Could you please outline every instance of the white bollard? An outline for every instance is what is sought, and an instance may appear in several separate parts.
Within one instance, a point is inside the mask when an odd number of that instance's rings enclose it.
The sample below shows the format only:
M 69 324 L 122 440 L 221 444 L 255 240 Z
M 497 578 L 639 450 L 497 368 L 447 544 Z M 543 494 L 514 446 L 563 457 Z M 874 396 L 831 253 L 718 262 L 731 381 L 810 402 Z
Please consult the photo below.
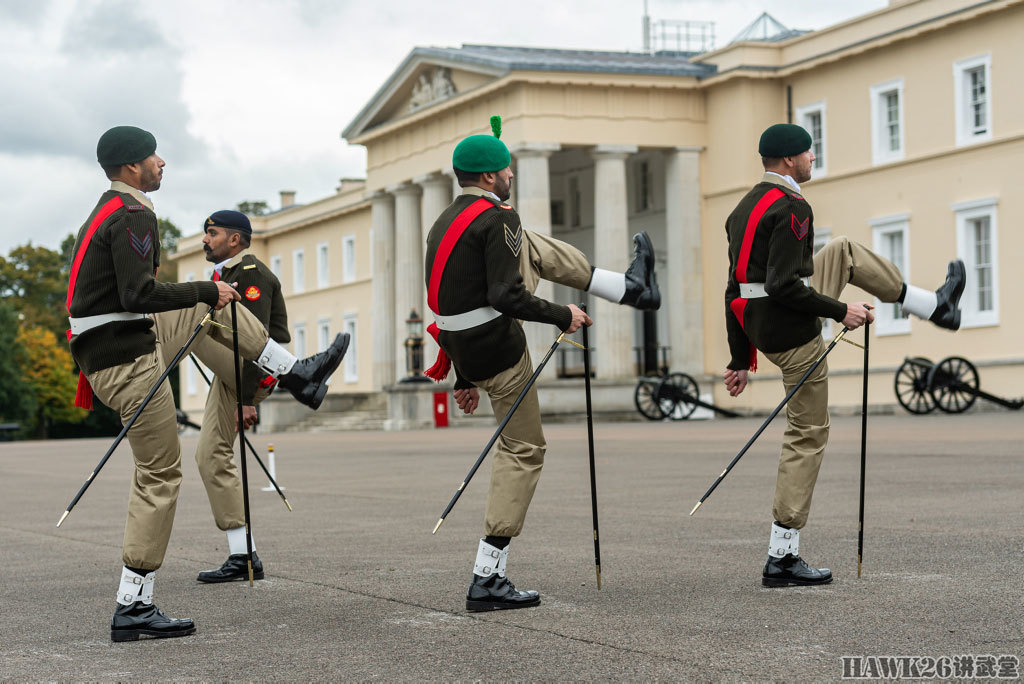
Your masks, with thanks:
M 273 444 L 268 444 L 267 468 L 272 479 L 276 482 L 277 478 L 275 466 L 275 457 Z M 261 491 L 268 492 L 275 492 L 277 491 L 271 482 L 266 487 L 262 488 Z M 284 486 L 279 488 L 284 491 Z

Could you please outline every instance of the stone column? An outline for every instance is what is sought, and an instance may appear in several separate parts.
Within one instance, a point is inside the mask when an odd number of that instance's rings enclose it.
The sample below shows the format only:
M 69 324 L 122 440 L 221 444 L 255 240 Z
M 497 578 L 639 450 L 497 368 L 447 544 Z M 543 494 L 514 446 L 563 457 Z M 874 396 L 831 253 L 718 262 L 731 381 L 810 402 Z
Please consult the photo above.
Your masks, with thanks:
M 560 149 L 559 143 L 522 143 L 510 149 L 516 160 L 516 174 L 512 184 L 517 198 L 516 208 L 524 228 L 540 234 L 551 235 L 550 186 L 549 159 L 552 153 Z M 524 321 L 527 342 L 535 367 L 551 345 L 555 331 L 553 326 Z M 554 289 L 550 281 L 540 280 L 534 294 L 538 297 L 549 301 L 553 301 Z M 552 358 L 541 377 L 554 378 L 558 367 L 557 360 Z
M 592 150 L 591 155 L 595 163 L 595 242 L 594 266 L 612 271 L 625 272 L 631 260 L 632 246 L 628 223 L 628 200 L 626 180 L 626 159 L 638 150 L 637 146 L 599 145 Z M 595 297 L 594 310 L 595 334 L 590 337 L 595 340 L 597 376 L 602 379 L 626 380 L 634 378 L 634 309 Z
M 394 233 L 395 265 L 394 274 L 395 292 L 393 313 L 395 330 L 395 338 L 393 342 L 395 378 L 399 380 L 407 375 L 405 341 L 407 334 L 406 320 L 412 309 L 420 309 L 424 297 L 422 232 L 420 212 L 420 186 L 409 183 L 401 183 L 387 188 L 395 197 L 395 229 Z
M 452 177 L 438 173 L 415 177 L 412 182 L 419 184 L 423 191 L 421 216 L 422 220 L 420 247 L 420 262 L 424 265 L 426 238 L 435 221 L 452 201 Z M 430 335 L 424 332 L 424 370 L 432 365 L 437 355 L 438 347 Z M 417 309 L 425 323 L 424 328 L 433 322 L 433 315 L 427 304 L 427 290 L 424 286 L 422 299 Z M 425 271 L 421 271 L 424 285 L 428 275 Z
M 379 191 L 370 196 L 373 237 L 373 267 L 372 296 L 373 308 L 371 317 L 373 349 L 359 352 L 373 356 L 373 389 L 379 390 L 394 383 L 395 356 L 395 322 L 393 314 L 395 305 L 394 288 L 395 205 L 393 195 Z
M 701 202 L 699 164 L 700 147 L 676 147 L 666 153 L 666 225 L 668 260 L 667 282 L 661 285 L 663 304 L 668 303 L 670 358 L 670 368 L 698 377 L 705 373 L 704 356 Z M 663 302 L 667 293 L 669 302 Z

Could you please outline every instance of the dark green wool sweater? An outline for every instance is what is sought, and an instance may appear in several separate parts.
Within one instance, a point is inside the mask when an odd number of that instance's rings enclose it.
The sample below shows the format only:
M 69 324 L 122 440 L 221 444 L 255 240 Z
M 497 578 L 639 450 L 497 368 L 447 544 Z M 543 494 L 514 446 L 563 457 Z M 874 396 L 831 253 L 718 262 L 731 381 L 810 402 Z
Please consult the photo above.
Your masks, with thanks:
M 269 332 L 271 338 L 284 345 L 290 341 L 285 304 L 279 280 L 267 266 L 247 251 L 243 251 L 231 259 L 222 269 L 221 280 L 234 285 L 241 296 L 241 302 L 263 325 Z M 242 400 L 245 405 L 253 405 L 255 394 L 259 385 L 267 376 L 266 371 L 260 369 L 252 361 L 245 361 L 242 370 Z
M 461 331 L 440 331 L 439 343 L 451 358 L 457 374 L 456 388 L 467 388 L 475 381 L 487 379 L 515 365 L 521 359 L 526 347 L 525 333 L 516 319 L 549 323 L 564 331 L 570 324 L 573 316 L 567 306 L 555 304 L 534 296 L 525 289 L 520 269 L 519 249 L 524 248 L 521 221 L 514 208 L 485 196 L 494 206 L 478 216 L 466 230 L 451 253 L 441 280 L 438 296 L 439 315 L 454 315 L 489 305 L 504 315 L 477 327 Z M 458 197 L 437 219 L 427 236 L 425 274 L 428 289 L 435 255 L 443 237 L 459 213 L 481 197 L 465 193 Z
M 77 255 L 89 226 L 95 216 L 107 201 L 120 194 L 125 206 L 112 213 L 96 230 L 81 264 L 70 308 L 72 318 L 119 312 L 151 313 L 191 307 L 201 302 L 212 305 L 217 303 L 217 287 L 213 282 L 163 283 L 154 278 L 160 262 L 160 241 L 155 214 L 129 194 L 111 190 L 105 192 L 78 233 L 74 251 Z M 70 339 L 71 352 L 80 369 L 88 373 L 127 363 L 155 349 L 155 337 L 150 319 L 103 324 Z
M 750 362 L 750 342 L 761 352 L 777 353 L 800 346 L 821 333 L 819 318 L 830 318 L 840 321 L 846 316 L 846 305 L 813 290 L 800 279 L 813 275 L 813 213 L 807 201 L 786 185 L 763 181 L 757 185 L 742 199 L 725 222 L 729 245 L 729 278 L 725 296 L 726 320 L 731 359 L 728 368 L 734 370 L 748 369 Z M 737 267 L 748 220 L 760 199 L 774 189 L 782 190 L 783 196 L 768 208 L 757 225 L 747 266 L 745 282 L 763 283 L 769 296 L 746 300 L 742 326 L 734 311 L 734 302 L 740 295 L 737 279 Z

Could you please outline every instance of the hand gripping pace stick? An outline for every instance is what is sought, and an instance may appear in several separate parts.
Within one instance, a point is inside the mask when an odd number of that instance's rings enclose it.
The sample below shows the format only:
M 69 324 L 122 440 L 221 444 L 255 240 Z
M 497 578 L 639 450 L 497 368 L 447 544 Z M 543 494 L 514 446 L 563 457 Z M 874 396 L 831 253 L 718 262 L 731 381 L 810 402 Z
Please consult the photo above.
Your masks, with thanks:
M 486 445 L 467 475 L 459 486 L 434 528 L 432 534 L 436 533 L 458 500 L 479 467 L 524 398 L 561 342 L 565 341 L 576 346 L 582 346 L 577 343 L 565 338 L 566 333 L 562 332 L 556 339 L 545 355 Z
M 844 327 L 836 337 L 808 369 L 798 382 L 782 401 L 770 414 L 751 438 L 747 442 L 734 459 L 730 462 L 697 503 L 690 512 L 691 517 L 717 487 L 765 429 L 800 388 L 811 374 L 822 362 L 839 341 L 843 339 L 850 328 Z
M 81 498 L 119 444 L 127 434 L 158 389 L 178 363 L 206 323 L 210 322 L 215 307 L 211 307 L 156 382 L 129 420 L 125 424 L 113 443 L 99 462 L 66 509 L 56 526 L 60 527 L 71 511 Z

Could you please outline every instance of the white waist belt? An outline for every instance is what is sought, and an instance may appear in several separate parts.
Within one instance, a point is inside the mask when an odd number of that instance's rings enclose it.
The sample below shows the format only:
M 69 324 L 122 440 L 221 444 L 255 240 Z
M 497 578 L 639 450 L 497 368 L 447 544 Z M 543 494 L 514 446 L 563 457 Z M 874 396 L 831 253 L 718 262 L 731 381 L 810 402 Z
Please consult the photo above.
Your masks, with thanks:
M 109 323 L 143 319 L 147 317 L 145 314 L 124 312 L 119 312 L 90 316 L 73 318 L 69 317 L 70 328 L 73 335 L 78 335 L 96 327 Z
M 434 318 L 437 325 L 441 330 L 450 331 L 458 331 L 470 329 L 484 324 L 503 315 L 491 306 L 485 306 L 464 313 L 448 316 L 443 316 L 435 314 Z
M 765 289 L 765 283 L 739 283 L 740 295 L 742 298 L 749 299 L 761 298 L 769 296 Z M 804 284 L 809 286 L 809 278 L 802 278 L 801 280 Z

